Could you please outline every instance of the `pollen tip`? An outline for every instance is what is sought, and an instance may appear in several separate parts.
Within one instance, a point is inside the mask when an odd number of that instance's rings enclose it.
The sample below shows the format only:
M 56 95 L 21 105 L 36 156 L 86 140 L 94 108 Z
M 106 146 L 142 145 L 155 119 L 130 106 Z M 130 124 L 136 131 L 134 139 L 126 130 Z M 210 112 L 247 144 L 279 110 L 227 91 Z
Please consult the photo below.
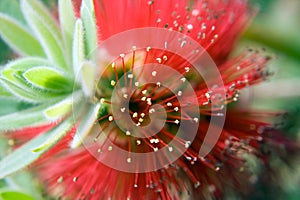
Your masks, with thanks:
M 131 132 L 127 130 L 126 133 L 127 136 L 130 136 L 131 134 Z
M 111 86 L 115 86 L 116 82 L 113 80 L 111 80 L 111 84 L 110 82 Z
M 113 116 L 109 116 L 108 119 L 111 123 L 114 119 Z

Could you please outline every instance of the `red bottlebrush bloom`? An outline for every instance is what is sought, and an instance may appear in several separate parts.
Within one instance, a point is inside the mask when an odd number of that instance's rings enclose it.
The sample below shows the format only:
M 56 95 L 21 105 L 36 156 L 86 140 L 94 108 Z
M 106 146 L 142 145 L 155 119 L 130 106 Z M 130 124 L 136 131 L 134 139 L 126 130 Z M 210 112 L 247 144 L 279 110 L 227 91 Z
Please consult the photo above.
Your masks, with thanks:
M 114 34 L 134 28 L 151 27 L 156 27 L 165 28 L 183 33 L 196 40 L 206 49 L 217 64 L 223 63 L 233 47 L 239 36 L 249 21 L 253 16 L 253 11 L 249 10 L 246 1 L 214 1 L 175 1 L 161 1 L 163 0 L 156 1 L 148 0 L 135 2 L 125 1 L 100 1 L 94 0 L 95 4 L 97 23 L 100 30 L 99 35 L 100 41 L 106 39 Z
M 247 168 L 247 160 L 257 158 L 266 163 L 267 157 L 260 150 L 264 141 L 272 141 L 271 136 L 277 133 L 268 119 L 272 118 L 272 114 L 226 111 L 226 105 L 238 101 L 239 91 L 268 77 L 269 73 L 265 67 L 270 58 L 258 52 L 250 50 L 235 58 L 229 60 L 228 56 L 239 36 L 253 15 L 245 0 L 216 0 L 212 1 L 162 0 L 94 0 L 98 29 L 99 45 L 107 48 L 111 44 L 121 46 L 125 44 L 126 40 L 117 40 L 122 43 L 110 43 L 110 37 L 121 32 L 137 28 L 154 27 L 164 29 L 157 29 L 157 38 L 153 38 L 154 43 L 164 43 L 164 50 L 149 45 L 146 49 L 133 46 L 131 51 L 121 52 L 117 58 L 110 58 L 112 51 L 102 52 L 106 57 L 98 62 L 101 74 L 93 99 L 102 105 L 97 114 L 98 129 L 93 129 L 83 142 L 84 146 L 74 150 L 64 148 L 67 140 L 63 140 L 63 145 L 51 152 L 51 157 L 43 161 L 38 173 L 52 195 L 66 199 L 173 199 L 191 198 L 196 199 L 222 198 L 228 192 L 236 190 L 242 195 L 252 190 L 248 186 L 256 181 L 257 175 Z M 198 60 L 186 51 L 187 57 L 168 48 L 178 41 L 182 49 L 194 42 L 208 52 L 218 68 L 219 77 L 209 76 L 199 73 L 193 63 Z M 222 85 L 211 86 L 215 79 L 221 79 Z M 177 33 L 192 39 L 174 37 Z M 207 139 L 208 129 L 214 134 Z M 170 35 L 165 35 L 167 29 L 171 31 Z M 215 66 L 207 65 L 207 71 Z M 157 157 L 149 156 L 153 152 Z M 142 154 L 142 158 L 133 155 Z M 198 49 L 192 49 L 196 54 Z M 146 36 L 142 35 L 139 40 Z

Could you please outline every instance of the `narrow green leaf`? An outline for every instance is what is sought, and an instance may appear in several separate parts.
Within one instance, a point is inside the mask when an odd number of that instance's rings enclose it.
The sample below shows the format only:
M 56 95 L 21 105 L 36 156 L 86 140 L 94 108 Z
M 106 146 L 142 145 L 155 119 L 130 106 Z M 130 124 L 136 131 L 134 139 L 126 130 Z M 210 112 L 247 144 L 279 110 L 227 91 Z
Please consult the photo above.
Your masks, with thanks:
M 10 190 L 6 191 L 0 192 L 0 200 L 34 200 L 34 198 L 24 193 L 19 192 L 15 191 L 8 191 Z
M 41 189 L 39 183 L 35 181 L 31 181 L 35 179 L 35 175 L 26 170 L 27 171 L 23 170 L 25 171 L 20 171 L 20 172 L 5 178 L 5 182 L 6 182 L 8 187 L 16 191 L 21 191 L 29 195 L 35 199 L 40 199 L 38 200 L 44 199 L 42 196 Z
M 36 87 L 43 89 L 57 91 L 67 92 L 72 90 L 72 84 L 65 77 L 63 73 L 55 69 L 48 67 L 42 66 L 38 66 L 40 67 L 35 67 L 28 70 L 23 73 L 24 78 L 31 84 Z
M 60 96 L 68 91 L 61 92 L 56 90 L 55 92 L 47 91 L 43 90 L 40 88 L 35 87 L 26 80 L 23 76 L 23 72 L 36 66 L 43 66 L 48 65 L 49 61 L 42 59 L 31 57 L 28 58 L 15 60 L 15 61 L 8 63 L 0 75 L 0 79 L 2 84 L 4 88 L 23 100 L 31 102 L 43 102 L 44 100 L 51 101 L 61 97 Z
M 34 57 L 30 57 L 26 58 L 23 58 L 15 60 L 7 64 L 5 67 L 1 72 L 1 77 L 2 77 L 12 82 L 18 83 L 18 79 L 14 76 L 20 72 L 22 73 L 22 72 L 26 71 L 26 70 L 36 66 L 42 66 L 47 65 L 50 63 L 46 60 Z
M 4 13 L 23 23 L 25 22 L 24 18 L 21 12 L 20 5 L 18 0 L 1 0 L 0 3 L 0 12 L 3 13 Z
M 0 116 L 6 115 L 11 113 L 19 111 L 23 104 L 17 99 L 13 97 L 0 97 Z
M 24 101 L 33 103 L 37 103 L 44 100 L 40 99 L 42 98 L 38 98 L 34 96 L 32 95 L 34 94 L 29 93 L 29 91 L 24 90 L 21 86 L 6 79 L 2 77 L 0 77 L 0 82 L 4 87 L 7 90 L 15 96 L 20 99 Z
M 30 164 L 39 158 L 43 154 L 53 146 L 60 139 L 70 131 L 74 124 L 73 118 L 69 118 L 59 125 L 53 129 L 44 134 L 42 134 L 29 141 L 29 142 L 22 146 L 6 157 L 0 161 L 0 179 L 5 177 L 22 169 Z M 47 140 L 47 146 L 43 145 L 44 148 L 39 148 L 39 151 L 32 151 L 45 142 Z M 52 142 L 49 144 L 49 140 Z
M 84 0 L 87 7 L 91 12 L 93 15 L 95 13 L 94 4 L 93 0 Z
M 1 85 L 0 86 L 0 97 L 12 97 L 12 94 L 8 91 Z
M 57 105 L 55 105 L 46 110 L 44 113 L 45 116 L 50 119 L 55 119 L 59 117 L 64 115 L 70 111 L 72 107 L 72 102 L 70 101 L 64 101 Z
M 19 71 L 24 71 L 33 67 L 40 66 L 49 66 L 50 64 L 48 60 L 36 57 L 25 57 L 27 58 L 22 58 L 14 60 L 13 61 L 6 64 L 5 69 L 2 71 L 8 70 L 6 69 L 11 69 Z
M 32 87 L 33 86 L 28 83 L 27 83 L 23 77 L 18 74 L 14 72 L 12 72 L 12 76 L 17 79 L 14 81 L 12 81 L 8 79 L 4 76 L 0 76 L 0 82 L 3 87 L 10 92 L 15 96 L 24 101 L 30 102 L 33 103 L 50 102 L 54 102 L 64 97 L 65 93 L 53 93 Z
M 44 152 L 56 144 L 59 140 L 65 136 L 72 127 L 74 124 L 73 119 L 74 118 L 70 117 L 68 124 L 64 125 L 66 126 L 62 126 L 55 128 L 55 130 L 47 138 L 47 139 L 42 142 L 41 142 L 39 146 L 31 150 L 33 151 L 31 152 L 38 153 Z M 67 121 L 63 122 L 66 123 L 66 122 Z
M 69 68 L 66 64 L 64 56 L 62 36 L 56 23 L 54 18 L 50 14 L 46 8 L 39 1 L 35 0 L 21 0 L 21 8 L 27 22 L 34 32 L 42 46 L 47 56 L 55 65 L 65 69 Z
M 96 75 L 96 71 L 95 67 L 92 63 L 88 62 L 83 62 L 80 71 L 80 77 L 82 89 L 84 93 L 87 97 L 91 97 L 94 93 L 95 83 Z
M 4 88 L 23 101 L 34 103 L 50 102 L 54 102 L 64 97 L 64 94 L 56 94 L 50 93 L 40 90 L 36 90 L 27 85 L 23 83 L 22 82 L 21 80 L 17 82 L 13 82 L 6 79 L 7 78 L 0 77 L 0 82 L 4 87 Z
M 18 53 L 22 55 L 27 55 L 44 57 L 45 55 L 44 51 L 39 43 L 29 31 L 25 29 L 22 25 L 12 18 L 6 15 L 0 13 L 0 34 L 7 44 Z
M 73 32 L 74 31 L 75 23 L 75 14 L 73 5 L 71 0 L 59 0 L 58 2 L 59 16 L 60 22 L 60 26 L 65 44 L 66 48 L 65 50 L 67 55 L 68 55 L 68 61 L 71 61 L 72 55 Z M 67 63 L 70 64 L 72 63 Z
M 72 142 L 71 145 L 72 148 L 75 148 L 79 146 L 82 144 L 82 140 L 86 137 L 95 124 L 96 119 L 97 121 L 98 116 L 98 112 L 100 108 L 101 105 L 99 104 L 95 104 L 97 105 L 90 105 L 85 112 L 85 113 L 82 119 L 81 120 L 76 132 L 76 133 Z
M 62 101 L 46 109 L 44 112 L 45 117 L 50 120 L 56 120 L 63 117 L 71 111 L 72 107 L 73 107 L 78 104 L 78 102 L 82 99 L 82 95 L 81 91 L 79 91 L 72 94 L 68 97 Z
M 72 58 L 73 56 L 73 68 L 75 76 L 77 77 L 80 67 L 80 66 L 83 61 L 85 57 L 84 52 L 85 52 L 84 38 L 84 34 L 82 22 L 79 18 L 76 22 L 75 26 L 73 44 L 73 53 Z
M 1 116 L 0 117 L 0 133 L 6 131 L 12 130 L 16 130 L 24 127 L 35 126 L 46 124 L 50 122 L 50 120 L 45 117 L 43 113 L 43 111 L 48 107 L 45 105 L 41 105 L 43 106 L 38 106 L 17 112 Z
M 44 65 L 48 62 L 44 60 L 32 57 L 24 59 L 19 59 L 12 62 L 8 63 L 5 67 L 1 72 L 1 75 L 8 80 L 12 82 L 18 82 L 18 80 L 15 75 L 19 72 L 23 73 L 22 72 L 33 67 L 38 66 Z
M 93 0 L 83 0 L 81 6 L 81 17 L 83 21 L 83 24 L 85 32 L 85 42 L 86 48 L 85 46 L 86 52 L 86 56 L 91 59 L 94 59 L 94 54 L 97 47 L 97 29 L 95 17 L 94 5 Z

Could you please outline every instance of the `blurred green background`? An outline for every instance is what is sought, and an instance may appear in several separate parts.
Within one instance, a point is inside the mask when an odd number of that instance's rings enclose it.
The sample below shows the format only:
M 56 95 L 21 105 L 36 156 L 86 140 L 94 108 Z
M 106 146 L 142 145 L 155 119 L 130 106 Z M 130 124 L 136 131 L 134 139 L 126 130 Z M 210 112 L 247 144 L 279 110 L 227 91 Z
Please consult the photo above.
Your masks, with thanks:
M 284 126 L 284 132 L 295 140 L 299 141 L 300 127 L 300 0 L 254 0 L 253 2 L 260 7 L 260 12 L 250 27 L 243 36 L 240 46 L 255 46 L 264 47 L 275 56 L 275 60 L 271 64 L 270 68 L 275 74 L 269 81 L 255 86 L 251 89 L 252 105 L 254 108 L 280 110 L 284 110 L 289 111 Z M 292 165 L 287 165 L 280 163 L 272 163 L 273 166 L 277 168 L 276 177 L 267 184 L 257 184 L 257 195 L 252 196 L 248 199 L 275 199 L 300 200 L 300 169 L 299 154 L 294 160 Z
M 249 106 L 262 109 L 274 109 L 286 110 L 289 112 L 284 128 L 285 133 L 296 140 L 298 140 L 300 133 L 300 34 L 300 0 L 251 0 L 252 4 L 259 8 L 259 12 L 251 25 L 243 35 L 236 49 L 238 51 L 246 47 L 254 47 L 265 48 L 267 52 L 275 57 L 270 67 L 270 69 L 276 73 L 271 79 L 250 89 L 251 103 Z M 296 165 L 290 166 L 281 165 L 278 169 L 278 178 L 269 184 L 257 184 L 257 193 L 248 199 L 279 199 L 296 200 L 300 199 L 300 164 L 295 160 Z M 0 181 L 0 200 L 20 200 L 41 199 L 40 190 L 30 175 L 25 172 L 19 174 L 4 181 Z M 25 23 L 20 12 L 18 0 L 0 0 L 0 12 L 6 13 Z M 0 98 L 0 115 L 11 112 L 27 105 L 20 103 L 9 98 Z M 0 38 L 0 65 L 2 65 L 15 56 Z M 50 8 L 55 9 L 56 0 L 43 0 Z M 0 139 L 0 157 L 5 148 L 8 144 Z M 27 193 L 33 197 L 22 194 L 22 192 Z M 0 87 L 0 93 L 3 93 Z

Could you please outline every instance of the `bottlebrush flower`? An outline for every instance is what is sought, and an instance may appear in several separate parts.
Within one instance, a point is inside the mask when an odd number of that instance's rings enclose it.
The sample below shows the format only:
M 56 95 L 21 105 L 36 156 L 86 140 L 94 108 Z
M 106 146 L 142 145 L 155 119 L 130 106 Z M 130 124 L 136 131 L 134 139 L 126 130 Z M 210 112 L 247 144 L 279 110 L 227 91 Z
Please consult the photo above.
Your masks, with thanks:
M 33 138 L 0 162 L 0 178 L 24 167 L 40 158 L 48 151 L 37 173 L 51 195 L 65 199 L 141 199 L 222 198 L 227 192 L 236 190 L 243 194 L 250 190 L 248 186 L 256 181 L 257 176 L 251 169 L 248 162 L 259 159 L 263 162 L 267 162 L 267 156 L 261 151 L 264 141 L 273 142 L 271 136 L 278 133 L 270 120 L 273 115 L 269 113 L 226 111 L 226 106 L 238 101 L 239 91 L 270 76 L 265 66 L 270 58 L 263 53 L 250 50 L 233 59 L 228 57 L 239 35 L 253 15 L 246 1 L 223 0 L 207 1 L 151 0 L 123 1 L 119 0 L 101 1 L 82 0 L 80 17 L 76 19 L 72 3 L 68 0 L 59 0 L 59 28 L 56 21 L 38 0 L 21 0 L 21 7 L 28 26 L 25 28 L 13 19 L 2 14 L 0 16 L 1 27 L 0 32 L 3 39 L 22 57 L 7 64 L 0 76 L 2 86 L 19 99 L 32 104 L 31 108 L 0 117 L 2 131 L 22 130 L 12 135 L 16 139 Z M 217 76 L 208 76 L 215 65 L 210 62 L 199 72 L 193 63 L 202 64 L 199 60 L 207 54 L 200 49 L 207 51 L 217 65 Z M 40 134 L 40 129 L 32 129 L 28 135 L 25 127 L 34 127 L 51 123 L 50 131 Z M 114 52 L 129 44 L 132 49 L 126 49 L 115 57 Z M 137 28 L 156 27 L 147 29 L 136 29 L 111 38 L 115 34 Z M 145 40 L 150 43 L 142 48 L 139 44 Z M 213 134 L 207 141 L 206 136 L 210 130 Z M 143 162 L 135 162 L 140 154 Z M 16 165 L 16 160 L 21 157 L 25 158 Z M 154 44 L 163 44 L 163 48 L 157 48 Z M 203 47 L 189 49 L 195 44 Z M 135 32 L 137 40 L 130 40 Z M 77 129 L 73 138 L 72 128 Z M 101 48 L 97 51 L 98 40 Z M 65 148 L 68 143 L 71 148 Z M 54 150 L 48 152 L 54 145 Z M 178 49 L 171 48 L 177 45 Z

